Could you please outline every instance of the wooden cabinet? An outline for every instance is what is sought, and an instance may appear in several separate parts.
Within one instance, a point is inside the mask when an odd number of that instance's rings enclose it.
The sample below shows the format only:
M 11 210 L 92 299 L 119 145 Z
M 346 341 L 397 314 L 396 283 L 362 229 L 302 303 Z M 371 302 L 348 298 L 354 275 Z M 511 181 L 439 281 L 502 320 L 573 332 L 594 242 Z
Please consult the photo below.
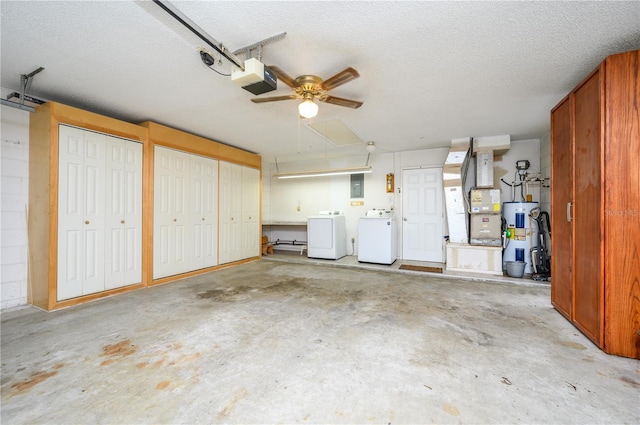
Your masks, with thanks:
M 215 270 L 219 265 L 220 229 L 223 222 L 218 206 L 223 196 L 217 189 L 222 180 L 227 188 L 224 196 L 231 200 L 230 216 L 239 223 L 223 246 L 233 246 L 233 256 L 225 257 L 225 262 L 242 262 L 260 258 L 260 185 L 261 159 L 258 155 L 151 122 L 132 124 L 50 101 L 38 107 L 30 118 L 28 234 L 29 250 L 28 302 L 47 310 L 53 310 L 108 296 Z M 234 177 L 220 180 L 219 160 L 229 164 Z
M 148 267 L 153 270 L 152 284 L 157 284 L 213 270 L 220 265 L 260 258 L 260 225 L 261 219 L 260 188 L 261 156 L 152 122 L 145 122 L 140 125 L 148 129 L 154 166 L 151 170 L 153 185 L 150 197 L 154 206 L 153 219 L 144 221 L 154 239 L 148 241 L 145 250 L 153 253 L 152 260 Z M 244 215 L 243 205 L 250 210 Z M 247 231 L 251 224 L 253 231 Z M 243 244 L 243 236 L 248 242 Z
M 552 172 L 552 302 L 555 308 L 607 353 L 636 358 L 640 358 L 640 232 L 640 101 L 639 50 L 609 57 L 563 100 L 551 112 Z
M 146 130 L 138 126 L 55 103 L 49 103 L 39 107 L 30 119 L 29 209 L 28 217 L 29 237 L 29 302 L 48 311 L 142 286 L 142 219 L 143 151 L 146 141 Z

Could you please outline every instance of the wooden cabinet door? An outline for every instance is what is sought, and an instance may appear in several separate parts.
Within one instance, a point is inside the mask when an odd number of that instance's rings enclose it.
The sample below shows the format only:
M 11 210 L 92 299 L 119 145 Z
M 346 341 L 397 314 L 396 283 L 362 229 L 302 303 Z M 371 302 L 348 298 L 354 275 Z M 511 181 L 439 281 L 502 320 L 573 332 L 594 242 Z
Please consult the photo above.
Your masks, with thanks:
M 570 320 L 572 315 L 573 275 L 573 246 L 571 214 L 571 206 L 573 190 L 572 110 L 572 98 L 568 97 L 554 109 L 551 114 L 551 225 L 552 263 L 551 300 L 554 307 Z
M 603 228 L 601 218 L 602 213 L 601 168 L 601 143 L 602 137 L 601 122 L 601 73 L 598 69 L 580 86 L 574 92 L 575 105 L 574 168 L 574 206 L 573 211 L 574 221 L 574 323 L 591 339 L 597 344 L 601 344 L 602 294 L 603 270 L 601 245 Z
M 605 173 L 604 186 L 605 208 L 604 212 L 606 253 L 605 260 L 606 280 L 605 287 L 604 350 L 609 353 L 640 359 L 640 112 L 639 108 L 640 90 L 640 51 L 636 51 L 610 56 L 606 61 L 606 100 L 607 110 L 604 155 Z

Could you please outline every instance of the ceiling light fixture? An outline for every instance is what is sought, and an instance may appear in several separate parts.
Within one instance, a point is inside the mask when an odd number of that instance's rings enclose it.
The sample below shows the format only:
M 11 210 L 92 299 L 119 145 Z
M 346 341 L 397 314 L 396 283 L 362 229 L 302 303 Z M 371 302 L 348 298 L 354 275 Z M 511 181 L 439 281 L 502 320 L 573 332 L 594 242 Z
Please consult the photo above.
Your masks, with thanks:
M 365 166 L 352 167 L 332 169 L 315 170 L 309 171 L 297 172 L 281 173 L 276 159 L 276 172 L 272 176 L 281 179 L 304 178 L 309 177 L 317 177 L 341 175 L 372 173 L 372 168 L 369 164 L 370 152 L 367 156 L 367 160 Z
M 318 105 L 313 102 L 313 95 L 309 93 L 305 93 L 303 98 L 303 102 L 299 104 L 298 109 L 301 116 L 305 118 L 312 118 L 316 116 L 319 108 Z
M 374 141 L 370 141 L 368 142 L 367 143 L 366 149 L 368 152 L 372 152 L 375 151 L 376 148 L 375 143 Z

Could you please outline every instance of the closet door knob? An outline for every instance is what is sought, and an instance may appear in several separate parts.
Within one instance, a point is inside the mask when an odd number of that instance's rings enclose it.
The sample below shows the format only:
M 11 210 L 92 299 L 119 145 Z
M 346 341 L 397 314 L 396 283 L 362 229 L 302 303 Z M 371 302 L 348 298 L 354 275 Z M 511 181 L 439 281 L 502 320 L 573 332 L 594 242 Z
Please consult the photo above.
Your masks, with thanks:
M 125 223 L 125 220 L 122 220 L 120 221 L 122 225 L 123 224 Z
M 178 220 L 175 218 L 172 220 L 175 222 Z
M 202 221 L 205 221 L 205 218 L 203 216 Z
M 87 220 L 86 219 L 85 224 L 90 224 L 89 220 Z

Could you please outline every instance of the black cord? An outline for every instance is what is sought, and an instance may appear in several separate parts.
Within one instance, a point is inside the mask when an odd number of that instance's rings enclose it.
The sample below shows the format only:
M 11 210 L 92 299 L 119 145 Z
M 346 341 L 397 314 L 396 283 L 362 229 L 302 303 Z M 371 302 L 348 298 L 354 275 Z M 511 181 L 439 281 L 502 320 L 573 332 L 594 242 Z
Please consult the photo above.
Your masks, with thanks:
M 208 66 L 209 69 L 213 71 L 222 76 L 227 77 L 231 76 L 231 74 L 224 74 L 220 72 L 215 69 Z

